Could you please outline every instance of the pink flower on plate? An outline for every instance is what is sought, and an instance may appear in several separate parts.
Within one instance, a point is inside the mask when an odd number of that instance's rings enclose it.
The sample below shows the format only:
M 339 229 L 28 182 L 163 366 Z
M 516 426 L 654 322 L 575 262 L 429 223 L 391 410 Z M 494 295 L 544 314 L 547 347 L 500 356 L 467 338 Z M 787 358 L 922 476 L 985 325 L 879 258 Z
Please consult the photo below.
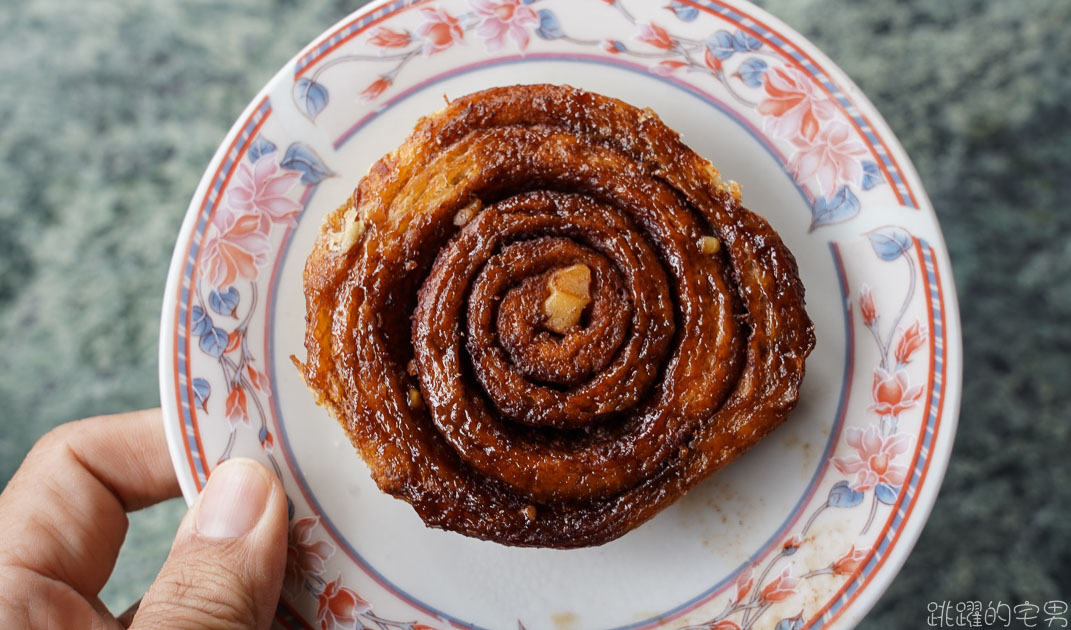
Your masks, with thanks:
M 710 51 L 709 47 L 704 47 L 704 62 L 705 64 L 715 76 L 720 76 L 724 70 L 722 60 L 719 59 Z
M 895 351 L 895 358 L 900 365 L 908 363 L 915 351 L 919 349 L 927 340 L 927 332 L 922 330 L 919 322 L 915 321 L 912 325 L 905 330 L 898 341 Z
M 381 76 L 377 79 L 360 93 L 359 98 L 364 101 L 370 101 L 375 99 L 382 95 L 384 91 L 392 85 L 392 79 L 386 76 Z
M 260 439 L 261 447 L 265 452 L 269 453 L 273 453 L 274 443 L 274 438 L 273 434 L 269 431 L 263 430 Z
M 769 117 L 766 122 L 768 130 L 778 137 L 790 139 L 799 136 L 807 140 L 813 140 L 822 124 L 833 119 L 837 109 L 835 104 L 810 76 L 796 68 L 783 66 L 775 68 L 764 75 L 764 88 L 768 98 L 760 102 L 758 109 L 759 113 Z
M 640 24 L 637 39 L 654 47 L 665 50 L 671 50 L 677 45 L 675 41 L 664 28 L 652 22 Z
M 856 453 L 846 457 L 833 458 L 833 463 L 838 470 L 847 475 L 856 474 L 855 490 L 866 491 L 881 482 L 897 487 L 906 479 L 907 467 L 893 462 L 896 456 L 905 452 L 910 445 L 910 439 L 905 433 L 896 433 L 884 438 L 875 425 L 870 425 L 865 430 L 854 427 L 848 428 L 846 432 L 846 443 L 855 449 Z
M 317 617 L 321 630 L 329 630 L 335 627 L 352 628 L 356 626 L 358 615 L 371 611 L 371 605 L 350 588 L 341 585 L 341 574 L 335 580 L 326 584 L 323 591 L 317 597 Z
M 856 549 L 854 544 L 847 553 L 832 564 L 831 568 L 835 574 L 842 575 L 850 575 L 854 573 L 865 560 L 870 550 L 868 549 Z
M 231 425 L 232 429 L 241 424 L 250 425 L 250 421 L 247 408 L 247 397 L 244 389 L 241 385 L 233 387 L 227 397 L 225 403 L 225 415 Z
M 863 284 L 859 293 L 859 299 L 860 309 L 864 322 L 867 327 L 872 327 L 875 323 L 878 317 L 872 291 L 869 285 Z
M 240 347 L 243 336 L 244 335 L 237 330 L 233 330 L 228 335 L 228 340 L 224 350 L 224 354 L 232 352 L 236 350 Z
M 296 225 L 296 218 L 301 209 L 300 204 L 287 196 L 302 175 L 297 171 L 283 171 L 274 159 L 274 153 L 269 153 L 261 156 L 252 164 L 244 160 L 239 163 L 234 179 L 228 187 L 225 197 L 227 204 L 232 211 L 240 215 L 259 215 L 262 219 L 275 223 L 282 223 L 291 227 Z
M 760 593 L 760 601 L 764 603 L 772 603 L 782 601 L 793 595 L 798 584 L 798 579 L 791 574 L 792 566 L 790 565 L 784 569 L 780 575 L 772 580 L 763 587 Z
M 858 183 L 862 176 L 861 158 L 866 154 L 866 149 L 853 135 L 850 127 L 842 121 L 830 121 L 822 126 L 811 140 L 801 135 L 792 140 L 798 149 L 789 160 L 788 168 L 797 182 L 802 182 L 814 176 L 817 180 L 820 192 L 826 196 L 833 195 L 841 183 Z
M 737 578 L 734 584 L 736 592 L 734 601 L 739 602 L 743 601 L 750 591 L 754 583 L 753 570 L 753 566 L 749 565 Z
M 291 527 L 288 539 L 287 554 L 283 586 L 284 590 L 291 596 L 296 596 L 304 584 L 306 574 L 321 575 L 326 567 L 325 562 L 334 553 L 334 547 L 325 540 L 312 541 L 312 533 L 319 521 L 316 516 L 295 521 Z
M 530 40 L 529 29 L 539 24 L 539 18 L 533 10 L 519 0 L 504 0 L 500 2 L 489 0 L 471 0 L 471 4 L 477 15 L 482 18 L 476 33 L 485 39 L 488 50 L 494 51 L 502 48 L 507 33 L 522 50 L 528 46 Z
M 882 415 L 898 416 L 901 412 L 914 406 L 922 396 L 922 385 L 911 386 L 905 370 L 898 370 L 891 375 L 880 367 L 875 369 L 875 374 L 872 389 L 874 404 L 869 407 L 870 410 Z
M 408 31 L 401 32 L 385 27 L 379 27 L 372 35 L 369 40 L 370 44 L 380 47 L 389 48 L 394 48 L 405 47 L 411 42 L 412 38 Z
M 246 364 L 247 373 L 250 383 L 260 392 L 268 396 L 271 396 L 271 385 L 270 380 L 265 373 L 258 370 L 251 364 Z
M 662 76 L 670 76 L 677 70 L 688 65 L 686 62 L 673 59 L 668 59 L 660 62 L 651 68 L 651 71 L 655 74 Z
M 270 224 L 254 214 L 236 215 L 222 211 L 208 231 L 209 235 L 205 239 L 203 256 L 207 279 L 212 287 L 219 288 L 231 285 L 238 279 L 254 280 L 257 276 L 259 267 L 267 262 L 271 246 L 265 227 L 270 229 Z
M 424 41 L 423 53 L 430 55 L 448 49 L 456 43 L 462 42 L 464 38 L 464 32 L 457 18 L 440 8 L 423 7 L 420 12 L 426 21 L 416 32 Z

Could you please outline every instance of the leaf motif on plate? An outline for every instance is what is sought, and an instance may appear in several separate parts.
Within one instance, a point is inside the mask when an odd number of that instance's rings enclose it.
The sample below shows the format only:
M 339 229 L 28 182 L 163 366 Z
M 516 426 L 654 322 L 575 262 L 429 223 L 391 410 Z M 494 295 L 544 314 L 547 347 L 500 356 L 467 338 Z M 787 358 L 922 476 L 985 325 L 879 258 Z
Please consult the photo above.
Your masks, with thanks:
M 738 51 L 732 35 L 726 31 L 719 31 L 710 36 L 706 41 L 706 48 L 714 57 L 720 60 L 726 60 Z
M 539 21 L 539 25 L 535 32 L 541 39 L 552 40 L 561 38 L 565 35 L 557 18 L 554 13 L 547 9 L 541 9 L 537 14 Z
M 741 64 L 736 73 L 743 82 L 748 86 L 754 88 L 762 87 L 762 79 L 768 69 L 768 65 L 763 59 L 753 58 L 747 60 Z
M 752 35 L 741 30 L 737 30 L 733 35 L 733 39 L 736 50 L 744 52 L 759 50 L 762 46 L 762 42 Z
M 883 182 L 877 162 L 869 161 L 864 161 L 862 164 L 863 175 L 861 184 L 864 191 L 869 190 Z
M 899 493 L 899 488 L 886 483 L 880 483 L 875 486 L 875 495 L 878 501 L 888 505 L 894 504 Z
M 190 332 L 197 337 L 202 335 L 213 327 L 213 323 L 210 317 L 202 307 L 198 305 L 194 305 L 191 310 L 191 325 Z
M 902 228 L 892 227 L 875 229 L 867 235 L 875 252 L 883 261 L 894 261 L 909 251 L 913 245 L 913 237 Z
M 215 358 L 219 358 L 223 356 L 228 346 L 230 339 L 229 334 L 221 328 L 217 327 L 212 327 L 199 336 L 199 348 L 207 354 Z
M 847 481 L 842 480 L 833 486 L 830 491 L 828 496 L 827 503 L 828 507 L 853 507 L 859 504 L 863 501 L 864 496 L 863 492 L 851 488 Z
M 762 45 L 761 41 L 751 35 L 738 30 L 734 33 L 722 30 L 716 32 L 706 39 L 706 48 L 719 60 L 727 59 L 737 52 L 750 52 L 760 49 Z
M 192 379 L 192 386 L 195 402 L 203 411 L 207 412 L 207 402 L 211 394 L 211 387 L 208 381 L 200 377 Z
M 219 314 L 235 317 L 236 311 L 239 304 L 240 296 L 238 291 L 233 285 L 228 287 L 226 291 L 221 291 L 214 288 L 209 295 L 209 305 L 212 310 Z
M 296 106 L 308 118 L 313 119 L 326 107 L 329 97 L 326 87 L 305 77 L 301 77 L 295 83 L 293 89 L 293 95 Z
M 262 156 L 275 151 L 276 147 L 274 143 L 258 135 L 250 147 L 247 154 L 251 162 L 255 162 Z
M 695 20 L 699 16 L 699 11 L 697 8 L 690 6 L 678 1 L 672 1 L 665 8 L 674 12 L 677 18 L 685 22 L 690 22 Z
M 811 207 L 812 219 L 809 232 L 826 225 L 847 221 L 856 216 L 860 210 L 860 203 L 858 199 L 852 192 L 848 186 L 842 186 L 831 198 L 818 197 Z
M 322 160 L 307 144 L 296 142 L 289 146 L 279 166 L 285 169 L 302 173 L 300 181 L 307 186 L 316 185 L 324 179 L 336 174 L 327 167 Z

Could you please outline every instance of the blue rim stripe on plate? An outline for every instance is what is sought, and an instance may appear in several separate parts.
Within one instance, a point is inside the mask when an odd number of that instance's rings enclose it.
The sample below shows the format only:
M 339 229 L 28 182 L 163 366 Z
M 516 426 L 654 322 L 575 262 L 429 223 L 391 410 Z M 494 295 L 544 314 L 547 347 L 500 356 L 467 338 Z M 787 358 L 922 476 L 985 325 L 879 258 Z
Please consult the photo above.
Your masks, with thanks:
M 884 145 L 861 117 L 852 115 L 852 119 L 864 129 L 866 138 L 872 142 L 883 163 L 888 169 L 898 191 L 909 196 L 910 192 Z M 315 50 L 328 50 L 332 44 L 343 40 L 347 34 L 357 31 L 362 25 L 386 15 L 391 11 L 417 2 L 401 1 L 389 5 L 385 5 L 374 11 L 363 21 L 351 23 L 349 31 L 337 33 Z M 242 149 L 250 131 L 259 121 L 251 119 L 243 129 L 243 134 L 233 146 L 221 170 L 228 170 L 227 177 L 237 160 L 241 157 Z M 188 286 L 193 274 L 193 268 L 199 246 L 198 238 L 190 246 L 190 253 L 184 275 L 184 286 L 181 294 L 182 304 L 188 304 L 189 296 Z M 226 177 L 219 174 L 213 182 L 210 192 L 202 206 L 202 212 L 205 207 L 214 208 Z M 944 328 L 940 325 L 941 318 L 935 317 L 934 329 L 935 348 L 942 349 L 944 345 L 942 337 Z M 769 41 L 781 46 L 786 45 L 783 40 L 748 20 L 749 27 L 767 34 Z M 940 375 L 943 371 L 943 357 L 935 356 L 936 373 L 934 377 L 936 391 L 941 382 Z M 211 215 L 211 210 L 200 218 L 196 230 L 197 237 L 202 237 Z M 932 269 L 932 257 L 927 251 L 926 256 L 930 264 L 927 270 L 932 290 L 936 282 L 936 276 Z M 181 402 L 184 421 L 189 418 L 190 399 L 186 396 Z M 177 350 L 181 355 L 183 369 L 180 373 L 185 377 L 187 364 L 184 350 Z M 199 450 L 194 448 L 198 467 L 203 471 L 204 467 Z M 932 413 L 940 409 L 935 394 L 931 408 Z M 729 11 L 724 14 L 737 19 L 743 19 L 740 14 Z M 187 423 L 187 428 L 196 434 L 196 427 L 192 420 Z M 180 321 L 185 321 L 188 316 L 186 309 L 182 307 Z M 253 115 L 262 114 L 268 109 L 266 98 L 264 106 Z M 188 382 L 179 390 L 180 398 L 188 389 Z M 902 508 L 895 522 L 898 526 L 903 514 Z M 927 439 L 934 433 L 931 425 L 927 430 Z M 302 59 L 315 59 L 315 53 L 310 53 Z M 876 565 L 876 560 L 872 559 L 867 566 Z M 809 69 L 814 69 L 817 77 L 817 70 L 813 65 L 808 64 Z M 918 475 L 913 477 L 913 483 L 917 483 Z M 843 104 L 842 97 L 838 96 L 837 100 Z M 189 339 L 184 336 L 180 339 L 185 342 Z M 828 88 L 833 85 L 823 82 Z M 185 348 L 184 342 L 178 348 Z M 880 554 L 876 554 L 874 558 L 880 558 Z M 925 453 L 930 452 L 927 447 Z

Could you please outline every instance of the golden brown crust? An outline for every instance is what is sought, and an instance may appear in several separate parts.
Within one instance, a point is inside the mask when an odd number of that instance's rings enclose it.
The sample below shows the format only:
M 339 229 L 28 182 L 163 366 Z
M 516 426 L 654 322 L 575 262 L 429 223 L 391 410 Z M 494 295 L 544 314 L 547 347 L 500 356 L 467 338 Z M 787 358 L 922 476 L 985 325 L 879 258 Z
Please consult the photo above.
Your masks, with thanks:
M 814 339 L 795 260 L 766 221 L 741 206 L 736 185 L 723 183 L 712 165 L 685 146 L 652 112 L 569 87 L 540 85 L 491 89 L 455 100 L 443 110 L 421 120 L 402 146 L 376 163 L 348 201 L 327 217 L 305 269 L 307 361 L 298 365 L 317 400 L 341 423 L 382 490 L 410 502 L 427 524 L 506 544 L 557 547 L 598 545 L 635 528 L 754 444 L 783 421 L 795 402 Z M 556 271 L 579 263 L 590 270 L 591 296 L 581 322 L 559 335 L 546 327 L 547 279 Z

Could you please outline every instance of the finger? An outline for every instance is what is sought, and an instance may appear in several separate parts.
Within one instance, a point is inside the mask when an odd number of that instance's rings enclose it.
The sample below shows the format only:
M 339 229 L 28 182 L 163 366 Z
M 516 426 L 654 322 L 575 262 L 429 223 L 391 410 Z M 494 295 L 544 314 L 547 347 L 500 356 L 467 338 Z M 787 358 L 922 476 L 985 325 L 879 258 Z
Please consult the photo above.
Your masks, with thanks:
M 21 567 L 0 567 L 0 628 L 36 629 L 67 628 L 91 628 L 95 630 L 118 630 L 119 626 L 98 599 L 88 599 L 66 584 Z
M 69 585 L 87 598 L 94 598 L 109 577 L 127 529 L 126 513 L 180 494 L 179 487 L 170 460 L 159 409 L 89 419 L 62 425 L 47 434 L 35 445 L 0 496 L 0 564 L 24 568 Z
M 287 513 L 285 495 L 281 484 L 265 467 L 251 460 L 237 459 L 226 462 L 215 469 L 194 506 L 183 520 L 170 554 L 156 580 L 144 597 L 131 625 L 131 629 L 166 628 L 194 628 L 207 630 L 268 628 L 278 601 L 285 566 L 287 542 Z

